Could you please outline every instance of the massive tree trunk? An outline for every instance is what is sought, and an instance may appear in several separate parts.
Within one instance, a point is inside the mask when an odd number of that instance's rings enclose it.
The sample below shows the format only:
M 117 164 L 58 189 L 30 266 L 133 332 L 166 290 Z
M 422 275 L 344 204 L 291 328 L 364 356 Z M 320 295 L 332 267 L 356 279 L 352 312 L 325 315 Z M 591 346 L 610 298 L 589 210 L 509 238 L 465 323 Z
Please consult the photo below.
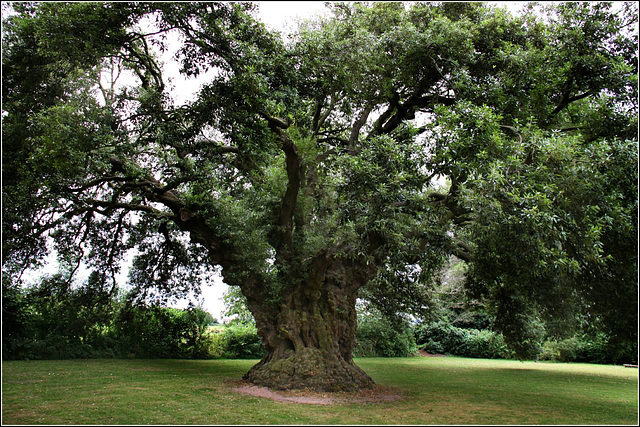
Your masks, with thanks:
M 321 251 L 311 260 L 298 259 L 294 235 L 303 236 L 312 217 L 297 212 L 297 204 L 301 189 L 309 195 L 314 195 L 315 168 L 304 166 L 295 143 L 284 131 L 291 125 L 288 121 L 259 112 L 281 143 L 286 162 L 287 186 L 280 206 L 275 216 L 276 222 L 270 236 L 270 242 L 275 250 L 275 264 L 280 272 L 277 280 L 283 287 L 275 293 L 257 277 L 237 283 L 247 298 L 248 307 L 253 315 L 266 352 L 266 356 L 243 377 L 251 383 L 277 389 L 311 389 L 319 391 L 351 391 L 374 387 L 374 381 L 352 361 L 352 353 L 355 343 L 357 320 L 355 305 L 358 289 L 374 277 L 376 268 L 368 263 L 364 265 L 338 257 L 331 250 Z M 229 269 L 238 267 L 230 264 Z
M 330 266 L 326 258 L 323 266 L 313 268 L 306 281 L 292 284 L 278 304 L 269 304 L 259 293 L 245 286 L 242 291 L 247 295 L 249 308 L 254 315 L 258 330 L 266 350 L 266 356 L 244 376 L 245 380 L 254 384 L 277 389 L 311 389 L 319 391 L 351 391 L 374 387 L 374 382 L 364 371 L 354 364 L 352 357 L 357 321 L 355 306 L 357 291 L 365 278 L 358 275 L 342 261 L 333 261 Z

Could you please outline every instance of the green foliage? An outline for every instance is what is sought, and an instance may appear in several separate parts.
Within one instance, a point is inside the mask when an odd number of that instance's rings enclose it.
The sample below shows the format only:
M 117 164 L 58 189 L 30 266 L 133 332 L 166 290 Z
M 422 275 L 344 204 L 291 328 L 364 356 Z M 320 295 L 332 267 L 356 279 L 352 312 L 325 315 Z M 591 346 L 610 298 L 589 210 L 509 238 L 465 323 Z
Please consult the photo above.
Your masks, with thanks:
M 633 297 L 637 292 L 637 273 L 626 269 L 623 265 L 634 265 L 636 241 L 637 198 L 630 193 L 636 184 L 609 181 L 617 167 L 623 168 L 630 177 L 637 176 L 637 168 L 630 159 L 636 157 L 629 152 L 637 151 L 637 144 L 631 142 L 599 143 L 586 148 L 574 138 L 558 138 L 538 147 L 537 155 L 542 167 L 530 172 L 521 168 L 517 174 L 511 174 L 512 167 L 507 164 L 493 167 L 489 173 L 493 178 L 483 182 L 481 194 L 491 194 L 494 188 L 503 188 L 497 198 L 472 196 L 468 202 L 478 204 L 476 221 L 472 225 L 477 241 L 474 262 L 471 266 L 469 277 L 474 296 L 490 301 L 491 313 L 507 328 L 502 331 L 520 340 L 534 318 L 555 319 L 557 327 L 568 327 L 580 319 L 580 308 L 587 301 L 591 301 L 592 327 L 601 321 L 607 324 L 610 332 L 624 338 L 633 333 L 633 325 L 636 318 Z M 554 174 L 554 184 L 543 186 L 530 174 Z M 628 153 L 615 157 L 626 164 L 608 165 L 612 152 Z M 625 313 L 617 323 L 605 320 L 615 313 Z M 625 254 L 610 246 L 612 236 L 618 236 L 617 245 Z M 602 162 L 596 170 L 584 169 L 587 162 L 592 165 Z M 491 182 L 495 179 L 510 183 L 507 188 Z M 599 280 L 609 286 L 608 291 L 592 281 Z M 526 332 L 533 341 L 537 340 L 535 332 Z M 627 229 L 626 238 L 619 233 Z M 615 299 L 617 310 L 611 305 Z
M 10 348 L 2 356 L 8 358 L 27 358 L 32 359 L 55 358 L 94 357 L 100 356 L 113 357 L 115 353 L 114 348 L 115 341 L 109 332 L 115 312 L 114 302 L 98 276 L 94 274 L 89 277 L 86 284 L 81 287 L 73 287 L 65 274 L 57 274 L 46 278 L 36 287 L 26 290 L 18 288 L 7 294 L 11 299 L 16 298 L 20 301 L 20 311 L 11 313 L 7 320 L 19 321 L 21 326 L 5 337 Z
M 415 332 L 417 345 L 422 349 L 434 354 L 448 354 L 467 357 L 484 358 L 510 358 L 514 355 L 509 349 L 501 335 L 488 330 L 466 329 L 459 328 L 443 322 L 435 323 L 424 323 L 416 327 Z
M 354 357 L 405 357 L 413 355 L 417 352 L 417 349 L 412 329 L 406 321 L 399 324 L 394 324 L 384 318 L 376 317 L 365 315 L 360 315 L 358 321 L 358 327 L 356 331 L 356 345 L 353 351 Z
M 98 275 L 93 273 L 84 286 L 71 285 L 66 275 L 58 274 L 46 278 L 39 284 L 31 288 L 12 287 L 5 278 L 3 286 L 3 324 L 7 326 L 3 331 L 3 359 L 46 359 L 132 357 L 171 358 L 208 358 L 211 344 L 206 328 L 211 316 L 199 308 L 192 308 L 184 310 L 155 306 L 133 305 L 119 300 L 117 295 L 105 288 Z
M 210 341 L 210 345 L 208 351 L 209 357 L 213 359 L 219 359 L 224 357 L 226 350 L 226 346 L 227 342 L 225 338 L 224 330 L 217 329 L 209 332 L 208 340 Z
M 115 335 L 122 354 L 128 357 L 147 358 L 209 358 L 210 339 L 206 333 L 207 321 L 205 312 L 196 308 L 192 308 L 185 310 L 153 306 L 147 307 L 125 306 L 119 313 L 115 327 Z
M 621 364 L 626 363 L 633 364 L 637 364 L 638 358 L 638 342 L 617 342 L 611 339 L 604 334 L 599 334 L 595 337 L 579 336 L 558 340 L 549 340 L 544 343 L 540 355 L 540 360 L 548 360 L 562 362 L 579 362 L 609 364 Z
M 617 14 L 610 3 L 586 2 L 531 6 L 518 18 L 505 10 L 481 3 L 336 3 L 329 6 L 333 16 L 303 24 L 287 43 L 254 19 L 254 4 L 242 3 L 17 3 L 10 4 L 16 13 L 3 16 L 3 217 L 3 274 L 17 284 L 24 269 L 44 262 L 50 238 L 69 274 L 52 279 L 37 303 L 57 320 L 46 333 L 59 334 L 64 327 L 70 344 L 83 346 L 98 333 L 82 325 L 100 323 L 105 312 L 81 301 L 102 299 L 128 249 L 138 249 L 129 280 L 141 297 L 155 296 L 159 301 L 195 290 L 212 270 L 220 267 L 226 281 L 251 296 L 255 309 L 274 310 L 288 291 L 312 278 L 322 257 L 347 268 L 336 283 L 353 285 L 382 314 L 427 316 L 440 271 L 452 254 L 468 263 L 465 286 L 471 298 L 485 305 L 488 322 L 521 357 L 534 357 L 546 335 L 603 332 L 614 341 L 637 341 L 637 177 L 637 5 L 628 3 Z M 200 354 L 199 332 L 177 313 L 151 309 L 121 317 L 141 334 L 144 345 L 164 354 Z M 176 55 L 182 75 L 194 77 L 216 70 L 185 105 L 175 105 L 156 53 L 166 48 L 168 33 L 180 34 L 182 44 Z M 92 308 L 73 314 L 60 302 L 76 266 L 85 258 L 95 273 L 87 292 L 72 290 L 73 303 Z M 26 331 L 26 309 L 16 290 L 8 285 L 7 312 L 19 331 Z M 147 323 L 188 344 L 177 347 L 144 328 Z M 134 80 L 125 87 L 105 77 L 129 74 Z M 42 311 L 32 314 L 36 330 L 48 330 L 39 321 Z M 142 34 L 139 23 L 152 22 L 151 34 Z M 438 177 L 448 180 L 445 188 L 434 183 Z
M 229 288 L 224 294 L 222 298 L 224 303 L 225 309 L 222 314 L 226 317 L 232 317 L 230 324 L 234 325 L 238 324 L 243 325 L 255 325 L 255 321 L 247 306 L 246 297 L 241 293 L 239 288 Z
M 492 320 L 484 303 L 469 296 L 465 284 L 468 269 L 466 263 L 453 256 L 451 256 L 447 265 L 443 269 L 440 276 L 440 283 L 433 287 L 431 291 L 431 302 L 429 310 L 425 315 L 420 317 L 420 321 L 428 323 L 443 322 L 459 328 L 484 330 L 490 328 Z
M 24 347 L 28 345 L 29 337 L 33 335 L 31 320 L 34 317 L 33 308 L 29 302 L 27 297 L 20 287 L 14 283 L 10 281 L 8 277 L 3 275 L 2 280 L 2 350 L 3 358 L 11 358 L 24 353 Z
M 265 354 L 264 348 L 261 340 L 254 325 L 235 324 L 226 327 L 223 334 L 224 343 L 224 350 L 223 357 L 235 359 L 261 359 Z

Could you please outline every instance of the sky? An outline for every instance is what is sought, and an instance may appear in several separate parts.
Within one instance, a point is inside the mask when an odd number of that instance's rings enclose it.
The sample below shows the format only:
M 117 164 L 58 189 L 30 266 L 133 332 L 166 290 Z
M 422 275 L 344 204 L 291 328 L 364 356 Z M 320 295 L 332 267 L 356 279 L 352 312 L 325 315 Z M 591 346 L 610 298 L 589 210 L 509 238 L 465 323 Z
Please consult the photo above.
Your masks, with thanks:
M 327 12 L 323 1 L 259 1 L 255 3 L 259 6 L 258 19 L 266 24 L 268 28 L 281 31 L 292 31 L 295 27 L 295 23 L 296 19 L 301 19 L 308 18 L 316 14 L 322 14 Z

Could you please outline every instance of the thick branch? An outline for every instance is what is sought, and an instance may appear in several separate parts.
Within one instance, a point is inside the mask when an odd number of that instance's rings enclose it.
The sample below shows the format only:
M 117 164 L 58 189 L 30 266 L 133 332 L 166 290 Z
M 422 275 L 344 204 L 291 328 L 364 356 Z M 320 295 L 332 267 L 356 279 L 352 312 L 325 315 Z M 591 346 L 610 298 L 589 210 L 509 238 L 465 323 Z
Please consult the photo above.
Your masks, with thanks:
M 388 109 L 382 114 L 374 126 L 374 128 L 369 137 L 381 134 L 388 134 L 394 130 L 405 120 L 410 120 L 414 118 L 417 110 L 436 105 L 436 104 L 453 105 L 456 99 L 439 95 L 427 95 L 421 96 L 414 93 L 402 104 L 399 103 L 398 95 L 395 94 Z M 391 114 L 395 111 L 395 114 Z
M 568 93 L 565 93 L 561 101 L 551 113 L 549 117 L 551 117 L 557 114 L 564 109 L 571 103 L 585 98 L 594 94 L 597 91 L 591 90 L 576 96 L 570 97 Z
M 330 104 L 324 112 L 322 112 L 322 108 L 324 105 L 324 101 L 319 102 L 316 108 L 313 121 L 312 129 L 314 133 L 317 133 L 333 110 L 337 102 L 340 98 L 336 96 L 332 96 Z
M 443 194 L 434 192 L 428 195 L 435 203 L 439 203 L 446 207 L 451 212 L 451 217 L 454 221 L 454 223 L 462 223 L 470 220 L 469 215 L 472 211 L 459 205 L 456 199 L 456 196 L 458 192 L 458 181 L 452 176 L 452 183 L 450 188 L 448 194 Z
M 95 199 L 88 199 L 86 202 L 94 206 L 90 210 L 103 215 L 108 215 L 115 209 L 124 209 L 128 211 L 137 211 L 150 213 L 159 216 L 164 216 L 168 215 L 167 213 L 156 209 L 150 206 L 112 201 L 99 200 Z M 97 209 L 97 207 L 103 207 L 103 210 Z
M 171 219 L 184 231 L 188 231 L 193 242 L 201 244 L 207 248 L 211 259 L 214 263 L 219 264 L 224 268 L 228 267 L 229 254 L 231 249 L 220 240 L 202 216 L 192 207 L 185 205 L 177 191 L 163 184 L 152 176 L 141 180 L 131 180 L 116 190 L 111 201 L 92 199 L 86 201 L 92 206 L 87 209 L 108 216 L 114 209 L 124 209 L 130 211 L 146 212 L 155 216 L 165 217 Z M 118 201 L 119 195 L 124 187 L 137 189 L 145 197 L 152 202 L 160 203 L 170 209 L 172 213 L 164 212 L 144 204 L 127 203 Z M 124 162 L 114 157 L 110 161 L 117 171 L 124 172 Z
M 473 251 L 471 247 L 467 244 L 461 241 L 454 241 L 455 245 L 451 249 L 452 254 L 462 260 L 467 262 L 471 262 L 474 260 Z
M 278 118 L 270 115 L 265 112 L 259 112 L 258 114 L 265 119 L 266 119 L 268 124 L 271 129 L 275 131 L 277 129 L 287 129 L 290 125 L 289 121 Z
M 107 176 L 105 177 L 97 178 L 90 181 L 77 188 L 67 188 L 68 191 L 75 193 L 77 193 L 85 191 L 92 187 L 94 187 L 107 182 L 120 182 L 127 181 L 127 178 L 115 176 Z
M 366 122 L 373 108 L 373 104 L 368 104 L 363 110 L 358 118 L 354 123 L 351 132 L 348 145 L 350 149 L 354 146 L 358 139 L 360 131 L 363 126 Z
M 286 135 L 281 129 L 277 129 L 279 137 L 282 141 L 282 145 L 286 158 L 286 165 L 288 181 L 286 191 L 283 198 L 278 220 L 279 225 L 282 227 L 283 233 L 281 244 L 284 243 L 291 249 L 293 245 L 292 238 L 293 218 L 296 208 L 297 197 L 300 189 L 301 179 L 301 167 L 297 147 Z
M 216 149 L 217 152 L 221 154 L 233 153 L 238 154 L 240 153 L 240 151 L 237 147 L 229 146 L 217 146 Z
M 389 106 L 379 117 L 374 124 L 372 132 L 368 135 L 368 139 L 369 138 L 376 135 L 380 133 L 383 125 L 389 118 L 393 112 L 397 109 L 399 105 L 400 98 L 399 93 L 395 92 L 389 102 Z
M 278 137 L 282 144 L 282 148 L 285 154 L 286 168 L 288 181 L 286 190 L 282 200 L 280 211 L 278 215 L 278 225 L 281 231 L 276 242 L 276 251 L 280 252 L 284 244 L 288 249 L 287 253 L 290 255 L 293 247 L 293 219 L 296 208 L 298 194 L 300 190 L 302 175 L 302 171 L 297 147 L 294 142 L 290 140 L 283 130 L 289 127 L 290 123 L 282 119 L 271 116 L 264 112 L 258 113 L 267 120 L 269 126 Z
M 320 97 L 317 101 L 312 121 L 312 129 L 314 133 L 318 130 L 320 126 L 319 124 L 320 116 L 322 112 L 322 108 L 324 105 L 324 99 Z

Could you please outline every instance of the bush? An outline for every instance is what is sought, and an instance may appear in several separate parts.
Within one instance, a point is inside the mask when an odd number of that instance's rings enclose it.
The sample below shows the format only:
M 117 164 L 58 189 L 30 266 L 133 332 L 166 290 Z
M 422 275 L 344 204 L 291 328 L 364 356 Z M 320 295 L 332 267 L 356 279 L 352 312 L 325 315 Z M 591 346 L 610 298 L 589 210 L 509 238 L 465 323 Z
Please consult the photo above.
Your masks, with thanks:
M 416 344 L 422 349 L 431 353 L 440 354 L 455 354 L 459 353 L 459 349 L 463 346 L 463 330 L 444 322 L 434 322 L 436 323 L 423 324 L 417 327 L 415 333 Z
M 213 359 L 217 359 L 225 357 L 227 346 L 226 335 L 223 330 L 216 329 L 208 332 L 208 338 L 209 342 L 208 353 L 209 357 Z
M 610 339 L 604 334 L 599 334 L 594 337 L 576 336 L 560 340 L 548 340 L 543 344 L 540 359 L 561 362 L 574 362 L 608 364 L 637 363 L 638 357 L 637 358 L 638 350 L 637 342 L 617 342 Z
M 539 357 L 540 360 L 545 360 L 565 362 L 575 361 L 577 355 L 580 351 L 581 344 L 576 337 L 560 340 L 548 340 L 543 345 Z
M 43 279 L 37 286 L 25 289 L 3 277 L 3 359 L 52 359 L 125 357 L 130 358 L 260 358 L 264 353 L 255 326 L 234 326 L 219 334 L 208 333 L 208 325 L 214 321 L 210 314 L 198 308 L 180 309 L 141 305 L 119 301 L 102 287 L 98 277 L 92 273 L 84 287 L 72 288 L 62 275 L 58 274 Z
M 361 316 L 356 334 L 356 345 L 352 354 L 357 357 L 404 357 L 417 353 L 417 348 L 413 333 L 408 324 L 393 325 L 387 320 L 369 316 Z
M 3 359 L 8 359 L 27 358 L 27 354 L 28 350 L 30 338 L 34 333 L 32 325 L 35 314 L 33 309 L 29 303 L 26 293 L 18 284 L 11 282 L 7 276 L 3 274 L 2 281 L 2 355 Z
M 184 310 L 160 307 L 128 306 L 121 310 L 116 321 L 116 338 L 120 347 L 119 352 L 128 357 L 171 358 L 209 358 L 210 338 L 206 333 L 207 323 L 206 312 L 196 308 Z
M 511 352 L 504 341 L 502 335 L 488 330 L 477 330 L 467 330 L 468 335 L 467 339 L 469 343 L 468 348 L 469 353 L 476 355 L 471 357 L 486 358 L 509 358 L 513 357 Z
M 449 354 L 458 356 L 480 358 L 513 358 L 513 353 L 507 346 L 501 334 L 489 330 L 463 329 L 442 321 L 418 326 L 415 331 L 417 344 L 420 348 L 431 353 L 442 354 Z M 638 346 L 636 342 L 617 342 L 610 339 L 604 334 L 600 334 L 594 337 L 576 336 L 560 340 L 548 340 L 542 344 L 539 360 L 545 360 L 561 362 L 574 362 L 608 364 L 637 363 Z
M 113 343 L 107 331 L 113 319 L 114 313 L 109 293 L 102 288 L 95 275 L 90 276 L 84 287 L 74 288 L 59 274 L 45 277 L 36 287 L 22 288 L 17 284 L 13 284 L 3 277 L 3 359 L 56 359 L 114 357 Z
M 236 324 L 227 327 L 224 332 L 222 340 L 225 346 L 222 357 L 236 359 L 260 359 L 266 354 L 260 338 L 257 333 L 257 328 L 253 325 Z
M 458 328 L 442 321 L 418 326 L 415 332 L 417 345 L 422 349 L 428 352 L 438 354 L 448 354 L 466 357 L 485 358 L 508 358 L 512 357 L 511 353 L 507 347 L 502 336 L 492 331 L 487 330 L 467 329 Z

